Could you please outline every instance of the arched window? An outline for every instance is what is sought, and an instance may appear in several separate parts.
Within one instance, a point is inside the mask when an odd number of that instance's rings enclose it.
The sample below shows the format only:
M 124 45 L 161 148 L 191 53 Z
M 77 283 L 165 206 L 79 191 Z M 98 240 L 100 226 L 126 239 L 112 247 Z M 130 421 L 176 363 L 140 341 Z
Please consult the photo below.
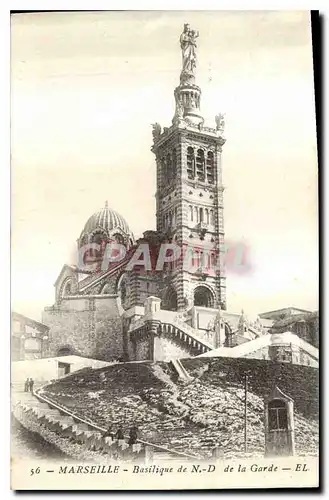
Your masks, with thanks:
M 199 220 L 199 214 L 198 207 L 194 207 L 195 222 L 198 222 Z
M 194 179 L 195 175 L 195 163 L 194 150 L 192 147 L 188 147 L 187 150 L 187 169 L 188 179 Z
M 214 160 L 214 153 L 211 151 L 209 151 L 207 155 L 207 159 L 206 168 L 207 179 L 208 183 L 213 184 L 214 184 L 215 179 Z
M 216 265 L 216 255 L 215 253 L 211 253 L 211 258 L 210 256 L 211 262 L 211 266 L 213 270 L 215 269 Z
M 177 175 L 177 152 L 175 148 L 174 148 L 172 152 L 172 178 L 175 179 Z
M 201 149 L 200 148 L 197 152 L 196 163 L 196 169 L 197 177 L 199 181 L 204 182 L 205 180 L 205 166 L 204 151 Z
M 97 244 L 100 245 L 101 245 L 102 242 L 104 238 L 104 235 L 101 233 L 95 233 L 92 238 L 92 242 Z
M 103 295 L 106 294 L 110 294 L 111 292 L 111 288 L 110 283 L 109 285 L 108 283 L 104 285 L 101 291 L 102 296 Z
M 177 224 L 177 216 L 178 212 L 177 207 L 175 207 L 174 212 L 173 223 L 175 227 Z
M 190 220 L 193 221 L 193 208 L 190 204 L 189 209 Z
M 199 251 L 198 263 L 198 267 L 200 268 L 204 268 L 204 254 L 202 250 Z
M 209 270 L 211 266 L 211 257 L 209 252 L 207 251 L 203 251 L 202 254 L 202 265 L 204 269 Z
M 99 246 L 99 248 L 94 248 L 90 249 L 90 255 L 96 259 L 94 260 L 101 259 L 104 249 L 106 245 L 107 239 L 106 235 L 103 232 L 99 231 L 92 235 L 92 240 L 91 238 L 92 243 L 93 243 Z
M 204 271 L 209 270 L 210 266 L 210 255 L 208 251 L 206 250 L 201 250 L 200 253 L 200 262 L 199 267 Z
M 166 291 L 163 298 L 161 306 L 161 308 L 167 310 L 176 311 L 177 309 L 177 294 L 175 290 L 172 286 L 169 286 Z
M 72 293 L 72 286 L 71 281 L 67 281 L 64 285 L 62 293 L 62 297 L 63 296 L 71 295 Z
M 200 206 L 199 212 L 200 216 L 199 214 L 199 220 L 201 224 L 204 220 L 203 212 L 203 208 L 201 207 Z
M 205 212 L 205 221 L 208 225 L 209 223 L 209 211 L 206 207 Z
M 124 244 L 124 238 L 120 233 L 119 235 L 118 233 L 113 236 L 113 237 L 116 243 L 123 244 Z
M 120 296 L 122 303 L 125 303 L 125 301 L 127 297 L 127 286 L 124 280 L 121 284 L 120 289 Z
M 173 176 L 172 166 L 172 162 L 170 153 L 168 153 L 166 158 L 167 172 L 167 182 L 170 182 L 172 180 Z
M 214 224 L 214 214 L 213 210 L 210 210 L 210 224 Z
M 224 346 L 227 347 L 233 347 L 233 335 L 231 329 L 227 323 L 224 323 L 225 335 L 225 341 Z
M 167 175 L 167 171 L 165 158 L 162 158 L 161 161 L 161 170 L 162 184 L 165 185 L 166 183 Z
M 191 265 L 192 263 L 192 268 L 197 268 L 198 266 L 198 250 L 192 247 L 191 249 L 192 251 L 192 258 Z

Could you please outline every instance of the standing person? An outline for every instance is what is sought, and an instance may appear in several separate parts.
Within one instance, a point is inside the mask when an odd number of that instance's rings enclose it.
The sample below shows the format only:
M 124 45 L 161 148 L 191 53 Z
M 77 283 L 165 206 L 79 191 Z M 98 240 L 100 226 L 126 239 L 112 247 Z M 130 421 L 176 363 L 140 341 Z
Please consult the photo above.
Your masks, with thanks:
M 30 391 L 32 394 L 33 392 L 34 380 L 31 378 L 30 379 L 29 385 Z
M 114 437 L 113 427 L 111 423 L 108 428 L 104 434 L 103 436 L 104 438 L 106 437 L 110 437 L 113 441 Z
M 28 392 L 29 388 L 29 378 L 27 378 L 25 382 L 24 388 L 24 392 Z
M 129 439 L 128 443 L 129 445 L 133 445 L 136 444 L 138 436 L 138 428 L 136 426 L 132 426 L 129 433 Z
M 115 437 L 118 441 L 119 447 L 124 441 L 124 436 L 123 431 L 121 426 L 120 426 L 117 431 L 115 435 Z

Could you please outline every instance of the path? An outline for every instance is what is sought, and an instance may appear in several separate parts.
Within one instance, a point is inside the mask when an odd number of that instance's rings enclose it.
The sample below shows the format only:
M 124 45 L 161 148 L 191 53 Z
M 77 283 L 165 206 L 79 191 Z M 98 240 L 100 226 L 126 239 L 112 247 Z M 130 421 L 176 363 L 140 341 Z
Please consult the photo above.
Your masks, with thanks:
M 11 422 L 11 456 L 18 456 L 32 459 L 39 459 L 43 458 L 47 459 L 52 458 L 66 459 L 68 457 L 55 446 L 47 442 L 38 434 L 30 431 L 23 427 L 18 420 L 12 417 Z M 24 392 L 24 391 L 20 384 L 13 384 L 11 399 L 13 405 L 19 401 L 35 406 L 42 405 L 30 392 Z

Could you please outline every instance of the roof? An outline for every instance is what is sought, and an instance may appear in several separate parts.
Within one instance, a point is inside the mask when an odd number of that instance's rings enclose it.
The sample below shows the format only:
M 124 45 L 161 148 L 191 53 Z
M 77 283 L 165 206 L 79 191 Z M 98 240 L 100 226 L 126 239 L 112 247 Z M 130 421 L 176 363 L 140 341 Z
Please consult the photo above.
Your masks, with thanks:
M 122 268 L 128 263 L 131 258 L 134 250 L 135 252 L 135 247 L 133 247 L 120 262 L 110 262 L 108 268 L 104 270 L 100 270 L 86 277 L 79 282 L 79 292 L 83 291 L 87 288 L 94 285 L 98 282 L 105 277 L 109 277 L 110 276 L 121 268 Z
M 64 264 L 54 284 L 55 288 L 56 287 L 59 281 L 62 277 L 65 272 L 66 271 L 75 273 L 77 272 L 77 268 L 73 266 L 67 265 L 69 264 Z
M 261 319 L 261 323 L 263 327 L 268 328 L 270 328 L 273 324 L 275 320 L 273 319 L 263 318 L 259 318 Z
M 113 362 L 109 362 L 95 359 L 96 358 L 87 358 L 82 356 L 74 355 L 68 355 L 66 356 L 56 356 L 49 359 L 52 359 L 56 361 L 68 364 L 80 364 L 84 363 L 86 368 L 91 366 L 90 365 L 94 363 L 99 365 L 99 367 L 104 366 L 108 366 L 112 364 L 113 364 Z
M 91 233 L 96 230 L 99 229 L 105 232 L 107 236 L 110 236 L 111 231 L 114 229 L 118 229 L 122 231 L 127 235 L 134 237 L 125 219 L 117 212 L 109 208 L 106 201 L 104 208 L 99 211 L 95 212 L 87 221 L 81 234 L 82 235 Z
M 44 324 L 16 312 L 12 311 L 12 320 L 14 321 L 18 321 L 23 322 L 27 325 L 33 327 L 38 328 L 43 331 L 48 332 L 50 328 Z
M 268 311 L 260 313 L 257 315 L 261 318 L 265 317 L 270 314 L 283 313 L 291 314 L 291 311 L 297 311 L 303 313 L 311 313 L 312 311 L 302 309 L 291 306 L 289 307 L 287 307 L 275 310 Z
M 281 391 L 278 386 L 274 386 L 274 387 L 270 393 L 265 399 L 267 403 L 274 399 L 279 399 L 283 400 L 287 402 L 293 402 L 293 399 L 286 394 Z
M 279 319 L 275 321 L 272 327 L 273 329 L 278 328 L 286 327 L 293 324 L 297 322 L 306 322 L 314 319 L 318 316 L 314 313 L 303 313 L 301 314 L 292 315 L 290 316 L 285 318 Z
M 319 357 L 319 351 L 317 348 L 300 338 L 292 332 L 287 331 L 287 332 L 276 334 L 269 334 L 258 337 L 258 338 L 231 348 L 227 347 L 221 347 L 207 352 L 198 356 L 199 358 L 204 357 L 234 357 L 232 358 L 243 357 L 264 347 L 274 345 L 293 345 L 300 348 L 306 352 L 317 361 Z

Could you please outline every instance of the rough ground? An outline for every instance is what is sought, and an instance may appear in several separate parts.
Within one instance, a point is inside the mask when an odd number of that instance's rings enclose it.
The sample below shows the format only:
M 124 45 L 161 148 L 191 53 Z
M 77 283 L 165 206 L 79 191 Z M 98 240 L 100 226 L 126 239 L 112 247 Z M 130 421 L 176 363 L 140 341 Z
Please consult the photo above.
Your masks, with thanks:
M 214 447 L 220 445 L 223 455 L 227 458 L 244 454 L 244 385 L 241 369 L 232 373 L 232 360 L 228 370 L 224 366 L 209 365 L 209 361 L 189 360 L 183 363 L 193 377 L 189 383 L 178 382 L 172 366 L 166 363 L 134 363 L 120 364 L 96 370 L 86 369 L 66 377 L 44 389 L 46 395 L 83 417 L 88 418 L 105 427 L 111 424 L 115 428 L 121 425 L 127 433 L 131 425 L 137 425 L 142 439 L 200 457 L 210 456 Z M 247 428 L 249 453 L 262 455 L 264 451 L 264 393 L 255 390 L 255 382 L 251 380 L 248 395 L 248 419 Z M 296 450 L 298 454 L 312 455 L 317 453 L 318 443 L 318 424 L 313 412 L 308 412 L 301 406 L 295 405 L 295 429 Z M 271 387 L 276 380 L 267 381 L 262 380 L 256 387 Z M 268 369 L 265 361 L 258 365 L 258 370 Z M 284 377 L 279 369 L 279 381 L 284 387 Z

